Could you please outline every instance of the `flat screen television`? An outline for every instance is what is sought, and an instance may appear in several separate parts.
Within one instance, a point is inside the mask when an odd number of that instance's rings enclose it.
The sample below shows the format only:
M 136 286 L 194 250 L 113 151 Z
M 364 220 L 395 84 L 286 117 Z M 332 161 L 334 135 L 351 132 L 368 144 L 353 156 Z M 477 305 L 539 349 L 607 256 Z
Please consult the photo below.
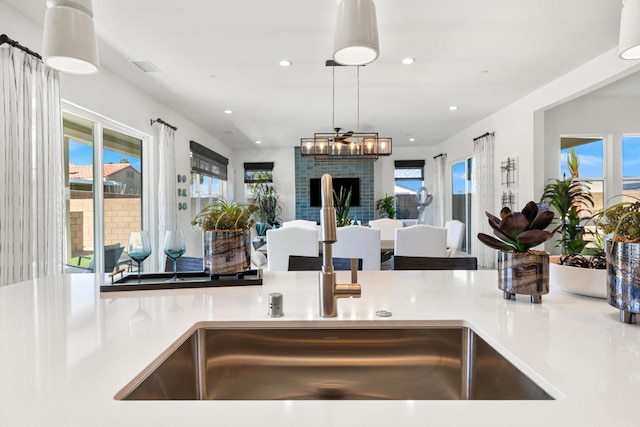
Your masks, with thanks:
M 338 195 L 342 186 L 348 191 L 350 187 L 352 190 L 351 202 L 350 206 L 355 207 L 361 206 L 360 193 L 360 179 L 357 177 L 349 177 L 341 178 L 336 177 L 332 178 L 333 188 Z M 321 178 L 310 178 L 310 207 L 321 207 Z

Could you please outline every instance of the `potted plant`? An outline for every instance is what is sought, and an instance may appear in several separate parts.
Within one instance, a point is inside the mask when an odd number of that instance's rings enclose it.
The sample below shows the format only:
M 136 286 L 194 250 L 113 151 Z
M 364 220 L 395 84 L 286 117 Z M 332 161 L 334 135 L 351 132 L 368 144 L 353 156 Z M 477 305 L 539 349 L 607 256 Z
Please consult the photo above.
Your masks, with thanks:
M 236 202 L 228 202 L 223 199 L 215 199 L 214 202 L 204 208 L 193 218 L 192 225 L 203 232 L 203 249 L 205 270 L 207 270 L 212 274 L 222 274 L 235 273 L 247 270 L 250 266 L 251 248 L 251 237 L 250 230 L 254 223 L 252 215 L 257 209 L 255 205 Z
M 263 172 L 256 177 L 258 181 L 252 184 L 251 190 L 252 194 L 251 201 L 258 208 L 255 212 L 256 226 L 256 231 L 258 236 L 265 237 L 267 229 L 276 228 L 280 226 L 280 216 L 282 212 L 282 204 L 276 189 L 269 181 L 266 174 Z
M 376 201 L 376 209 L 380 214 L 382 218 L 386 217 L 391 219 L 395 219 L 396 215 L 396 198 L 385 193 L 385 197 Z
M 544 251 L 533 250 L 532 248 L 550 239 L 559 228 L 549 231 L 545 231 L 546 227 L 550 225 L 554 217 L 554 213 L 548 209 L 546 205 L 531 201 L 519 212 L 512 212 L 509 208 L 505 207 L 501 210 L 499 218 L 487 212 L 488 221 L 496 237 L 482 233 L 478 233 L 478 239 L 488 246 L 498 250 L 498 269 L 499 287 L 503 292 L 504 299 L 514 299 L 516 294 L 531 295 L 531 303 L 540 303 L 543 295 L 549 293 L 549 255 Z
M 338 194 L 334 189 L 333 194 L 336 216 L 336 223 L 337 227 L 342 227 L 346 226 L 351 225 L 353 221 L 349 217 L 350 203 L 352 195 L 352 190 L 350 187 L 348 191 L 344 187 L 340 187 Z
M 605 241 L 605 250 L 607 261 L 607 299 L 609 304 L 620 309 L 620 321 L 631 324 L 634 316 L 640 312 L 640 200 L 634 198 L 634 201 L 627 201 L 616 204 L 603 210 L 598 218 L 597 227 L 606 234 Z
M 583 183 L 574 179 L 564 177 L 560 180 L 556 179 L 545 186 L 540 202 L 548 204 L 555 212 L 560 224 L 558 232 L 561 236 L 557 243 L 561 248 L 561 256 L 550 256 L 550 283 L 566 291 L 577 294 L 601 298 L 606 298 L 604 271 L 606 264 L 603 250 L 598 250 L 597 239 L 589 240 L 585 238 L 585 227 L 593 218 L 589 215 L 584 215 L 594 204 L 590 189 Z

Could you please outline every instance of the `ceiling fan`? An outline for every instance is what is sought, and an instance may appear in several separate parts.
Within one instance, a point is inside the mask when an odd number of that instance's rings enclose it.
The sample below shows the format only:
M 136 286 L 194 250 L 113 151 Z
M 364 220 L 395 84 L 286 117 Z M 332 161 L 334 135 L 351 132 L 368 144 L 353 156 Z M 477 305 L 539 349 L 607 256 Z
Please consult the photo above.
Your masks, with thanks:
M 334 142 L 337 143 L 344 143 L 348 138 L 352 136 L 354 132 L 352 131 L 348 131 L 341 134 L 340 133 L 341 128 L 337 127 L 334 130 L 336 135 L 333 138 Z

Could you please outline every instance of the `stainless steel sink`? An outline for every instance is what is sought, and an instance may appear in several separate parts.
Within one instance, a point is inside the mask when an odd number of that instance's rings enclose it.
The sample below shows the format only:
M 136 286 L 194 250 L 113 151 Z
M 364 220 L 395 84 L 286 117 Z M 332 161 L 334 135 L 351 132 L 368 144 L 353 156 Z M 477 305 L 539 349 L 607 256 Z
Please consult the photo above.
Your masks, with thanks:
M 117 400 L 226 400 L 361 399 L 426 400 L 432 399 L 515 400 L 538 399 L 554 399 L 470 329 L 466 327 L 404 327 L 391 329 L 291 328 L 200 328 L 173 347 L 116 395 Z

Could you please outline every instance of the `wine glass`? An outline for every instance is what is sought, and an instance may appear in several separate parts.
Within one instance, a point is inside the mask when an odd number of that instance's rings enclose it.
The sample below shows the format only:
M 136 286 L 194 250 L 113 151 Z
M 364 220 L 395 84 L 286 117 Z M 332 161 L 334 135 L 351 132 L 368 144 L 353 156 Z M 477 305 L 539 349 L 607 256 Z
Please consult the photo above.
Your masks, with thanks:
M 135 261 L 138 265 L 138 283 L 141 283 L 141 263 L 148 257 L 149 257 L 152 251 L 149 236 L 147 231 L 132 231 L 129 237 L 127 253 L 129 257 Z
M 170 231 L 166 231 L 164 243 L 164 252 L 169 258 L 173 260 L 173 278 L 168 281 L 174 282 L 180 280 L 177 276 L 177 260 L 185 253 L 186 249 L 184 235 L 181 230 L 172 230 Z

